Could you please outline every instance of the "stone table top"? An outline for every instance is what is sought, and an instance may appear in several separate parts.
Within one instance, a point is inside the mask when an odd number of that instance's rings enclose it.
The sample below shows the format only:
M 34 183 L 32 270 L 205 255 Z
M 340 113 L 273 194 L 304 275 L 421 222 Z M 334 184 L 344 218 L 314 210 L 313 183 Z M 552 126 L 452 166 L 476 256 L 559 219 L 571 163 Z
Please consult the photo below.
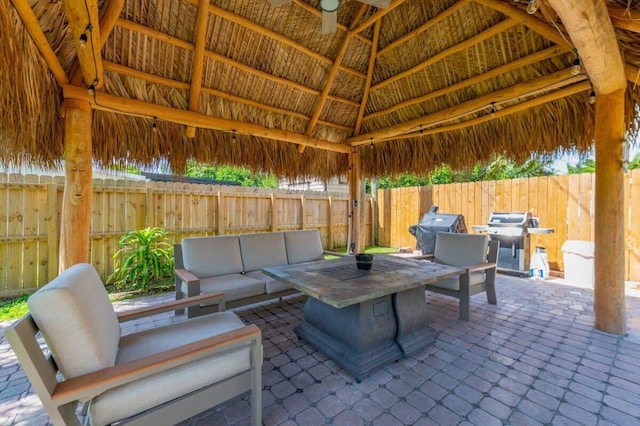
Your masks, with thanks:
M 277 266 L 264 268 L 263 272 L 280 281 L 291 285 L 298 290 L 336 308 L 341 308 L 435 282 L 438 280 L 458 276 L 464 272 L 464 268 L 455 267 L 419 260 L 401 258 L 388 255 L 374 255 L 373 264 L 371 270 L 361 270 L 356 268 L 355 256 L 344 257 L 334 260 L 321 260 L 296 264 Z

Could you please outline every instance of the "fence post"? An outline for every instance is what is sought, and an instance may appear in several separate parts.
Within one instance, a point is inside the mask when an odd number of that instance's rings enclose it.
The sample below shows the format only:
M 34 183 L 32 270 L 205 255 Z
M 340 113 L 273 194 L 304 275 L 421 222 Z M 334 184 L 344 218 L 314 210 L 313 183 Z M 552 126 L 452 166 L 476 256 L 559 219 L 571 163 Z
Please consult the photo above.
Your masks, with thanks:
M 153 182 L 147 182 L 146 187 L 146 203 L 145 226 L 148 227 L 152 227 L 154 224 L 153 217 L 154 219 L 154 205 L 153 186 Z
M 301 224 L 302 230 L 306 229 L 306 223 L 305 204 L 304 195 L 302 195 L 300 196 L 301 206 Z
M 274 192 L 272 192 L 271 195 L 271 223 L 270 228 L 271 232 L 275 232 L 277 228 L 277 221 L 276 200 L 276 196 Z
M 217 223 L 218 231 L 218 235 L 224 235 L 224 212 L 223 193 L 220 191 L 218 191 L 217 203 L 218 211 Z
M 329 231 L 328 242 L 328 249 L 332 251 L 334 247 L 333 242 L 333 221 L 332 200 L 332 196 L 328 196 L 328 227 Z

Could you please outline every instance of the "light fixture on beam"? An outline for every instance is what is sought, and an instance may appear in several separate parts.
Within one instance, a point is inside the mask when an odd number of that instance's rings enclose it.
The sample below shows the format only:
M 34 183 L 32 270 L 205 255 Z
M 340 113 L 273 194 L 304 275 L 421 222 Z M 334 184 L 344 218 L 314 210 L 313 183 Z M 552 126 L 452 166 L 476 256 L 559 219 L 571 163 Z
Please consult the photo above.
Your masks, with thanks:
M 590 93 L 588 100 L 589 104 L 594 104 L 596 101 L 596 95 L 594 90 L 593 89 Z
M 537 12 L 539 7 L 538 2 L 538 0 L 529 0 L 527 6 L 527 13 L 532 15 L 536 13 Z
M 578 51 L 574 49 L 576 55 L 571 68 L 571 74 L 574 76 L 580 74 L 582 68 L 581 65 L 581 61 L 579 56 L 577 52 Z

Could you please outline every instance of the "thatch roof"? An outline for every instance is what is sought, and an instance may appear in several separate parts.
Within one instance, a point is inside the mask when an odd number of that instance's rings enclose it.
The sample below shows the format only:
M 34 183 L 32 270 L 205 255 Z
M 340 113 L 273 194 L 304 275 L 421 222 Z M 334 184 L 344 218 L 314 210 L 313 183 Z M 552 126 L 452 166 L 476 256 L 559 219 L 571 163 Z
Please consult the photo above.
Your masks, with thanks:
M 495 0 L 393 0 L 388 9 L 377 9 L 354 0 L 343 0 L 338 12 L 339 30 L 333 34 L 321 34 L 321 14 L 317 0 L 294 0 L 276 8 L 267 0 L 210 0 L 204 37 L 197 38 L 199 0 L 126 0 L 99 55 L 104 72 L 96 98 L 93 129 L 93 158 L 104 164 L 128 162 L 152 164 L 166 157 L 176 170 L 181 170 L 189 158 L 209 163 L 242 165 L 286 177 L 305 176 L 329 177 L 348 171 L 347 154 L 308 146 L 303 151 L 294 143 L 267 138 L 248 123 L 325 141 L 326 147 L 355 145 L 362 149 L 363 173 L 368 176 L 407 171 L 422 173 L 444 162 L 462 168 L 500 153 L 520 160 L 533 153 L 550 154 L 559 149 L 588 149 L 593 139 L 594 107 L 587 101 L 591 90 L 584 70 L 576 77 L 569 72 L 576 55 L 560 21 L 545 2 L 533 16 L 526 13 L 526 2 Z M 73 85 L 87 88 L 77 68 L 77 48 L 62 1 L 29 0 L 40 31 L 62 70 L 55 74 L 39 52 L 32 31 L 25 30 L 24 11 L 19 15 L 10 0 L 0 0 L 0 109 L 1 161 L 14 163 L 23 161 L 50 164 L 61 159 L 63 150 L 61 74 Z M 194 109 L 191 99 L 198 55 L 203 58 L 197 112 L 238 123 L 238 131 L 198 128 L 194 138 L 186 136 L 187 126 L 141 112 L 128 116 L 102 102 L 103 93 L 183 110 Z M 635 8 L 632 15 L 612 20 L 630 81 L 640 66 L 640 29 Z M 627 109 L 629 126 L 632 130 L 640 94 L 635 82 L 629 81 Z M 119 0 L 99 1 L 101 31 L 104 18 Z M 618 12 L 627 0 L 609 0 L 608 9 Z M 391 128 L 403 130 L 384 137 L 378 131 Z M 358 27 L 359 33 L 347 33 L 348 27 Z

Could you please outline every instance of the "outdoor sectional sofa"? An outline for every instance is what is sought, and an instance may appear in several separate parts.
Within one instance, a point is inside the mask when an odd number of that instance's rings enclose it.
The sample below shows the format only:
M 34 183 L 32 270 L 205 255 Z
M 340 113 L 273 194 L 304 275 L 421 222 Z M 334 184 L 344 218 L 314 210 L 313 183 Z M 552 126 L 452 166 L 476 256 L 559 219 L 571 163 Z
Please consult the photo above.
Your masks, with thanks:
M 187 308 L 188 318 L 212 312 L 264 301 L 298 293 L 295 289 L 262 273 L 261 268 L 323 259 L 325 254 L 319 232 L 315 230 L 298 230 L 292 231 L 252 234 L 183 238 L 182 243 L 174 245 L 175 263 L 175 279 L 176 299 L 212 293 L 224 293 L 224 300 L 217 305 L 201 306 L 194 306 Z M 178 310 L 175 314 L 183 314 L 184 310 Z

